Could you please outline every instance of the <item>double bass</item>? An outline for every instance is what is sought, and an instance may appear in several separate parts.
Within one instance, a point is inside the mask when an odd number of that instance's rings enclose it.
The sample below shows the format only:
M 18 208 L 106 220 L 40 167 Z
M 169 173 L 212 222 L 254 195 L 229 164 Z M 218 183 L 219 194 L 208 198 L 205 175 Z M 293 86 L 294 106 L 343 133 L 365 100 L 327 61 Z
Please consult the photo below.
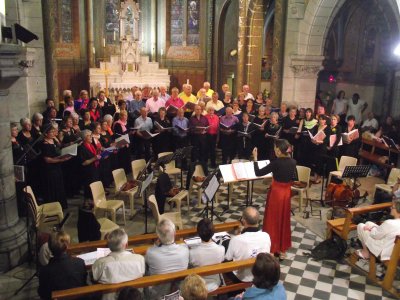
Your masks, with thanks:
M 357 203 L 360 198 L 360 192 L 358 189 L 358 187 L 352 188 L 348 185 L 344 183 L 339 184 L 329 183 L 325 195 L 325 203 L 331 203 L 331 207 L 354 207 Z M 367 196 L 367 192 L 361 197 L 362 198 Z

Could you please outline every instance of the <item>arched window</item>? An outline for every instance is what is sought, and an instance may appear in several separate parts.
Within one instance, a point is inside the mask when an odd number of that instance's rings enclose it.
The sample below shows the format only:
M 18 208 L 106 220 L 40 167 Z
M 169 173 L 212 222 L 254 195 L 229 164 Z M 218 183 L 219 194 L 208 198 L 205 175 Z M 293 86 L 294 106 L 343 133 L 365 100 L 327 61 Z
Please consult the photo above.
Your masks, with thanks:
M 170 24 L 171 28 L 170 33 L 170 40 L 171 46 L 199 46 L 200 10 L 200 0 L 170 0 Z
M 57 3 L 57 11 L 56 22 L 58 25 L 57 36 L 56 38 L 59 43 L 73 43 L 73 27 L 72 0 L 58 0 Z
M 105 36 L 106 44 L 117 44 L 119 43 L 120 31 L 120 27 L 119 29 L 120 23 L 119 19 L 120 9 L 120 0 L 106 0 L 105 7 Z

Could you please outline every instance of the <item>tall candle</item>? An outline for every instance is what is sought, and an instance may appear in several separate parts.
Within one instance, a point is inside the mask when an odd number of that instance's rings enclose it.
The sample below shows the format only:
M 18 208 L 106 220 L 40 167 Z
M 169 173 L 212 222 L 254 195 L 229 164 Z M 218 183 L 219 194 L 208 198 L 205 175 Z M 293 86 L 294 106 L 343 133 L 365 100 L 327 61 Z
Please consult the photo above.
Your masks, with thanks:
M 107 39 L 103 38 L 103 47 L 106 47 L 106 40 Z
M 186 84 L 189 84 L 189 80 L 188 78 Z
M 93 50 L 93 54 L 95 54 L 95 47 L 93 47 L 92 52 Z
M 114 30 L 113 35 L 113 39 L 115 42 L 116 38 L 116 32 Z
M 161 52 L 161 56 L 163 56 L 163 49 L 161 49 L 160 52 Z

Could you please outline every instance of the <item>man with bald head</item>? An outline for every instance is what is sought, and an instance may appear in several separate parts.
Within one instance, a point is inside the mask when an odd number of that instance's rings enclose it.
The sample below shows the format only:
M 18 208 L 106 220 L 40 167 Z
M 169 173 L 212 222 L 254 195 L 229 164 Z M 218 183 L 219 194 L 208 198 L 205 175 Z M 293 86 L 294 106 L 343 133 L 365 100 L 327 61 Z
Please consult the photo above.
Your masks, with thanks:
M 229 261 L 236 261 L 248 259 L 256 256 L 260 253 L 270 253 L 271 243 L 269 234 L 260 230 L 259 226 L 260 220 L 260 214 L 256 208 L 249 206 L 243 212 L 241 220 L 243 227 L 241 234 L 233 237 L 230 241 L 227 251 L 224 258 Z M 253 276 L 251 272 L 251 268 L 234 271 L 230 274 L 231 279 L 235 282 L 250 282 L 253 280 Z
M 243 85 L 242 90 L 245 95 L 245 99 L 246 101 L 250 99 L 253 100 L 255 99 L 253 95 L 249 92 L 250 90 L 250 89 L 249 85 L 245 84 L 247 85 Z

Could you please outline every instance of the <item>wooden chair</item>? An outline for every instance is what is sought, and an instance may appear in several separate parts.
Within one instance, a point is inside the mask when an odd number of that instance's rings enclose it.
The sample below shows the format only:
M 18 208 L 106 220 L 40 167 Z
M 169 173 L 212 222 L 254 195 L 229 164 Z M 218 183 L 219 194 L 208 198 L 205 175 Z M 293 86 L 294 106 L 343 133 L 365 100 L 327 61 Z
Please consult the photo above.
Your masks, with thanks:
M 137 177 L 140 172 L 146 165 L 146 161 L 143 159 L 139 159 L 131 162 L 131 166 L 132 170 L 133 179 L 137 179 Z
M 64 217 L 62 208 L 60 202 L 55 202 L 47 203 L 40 205 L 37 204 L 36 198 L 30 186 L 26 186 L 24 190 L 27 195 L 27 200 L 30 201 L 36 215 L 37 221 L 38 222 L 37 227 L 48 226 L 52 226 L 60 223 Z
M 346 166 L 356 166 L 357 164 L 357 158 L 346 156 L 342 156 L 340 159 L 338 169 L 337 171 L 331 171 L 329 174 L 327 183 L 328 185 L 331 181 L 332 176 L 334 176 L 340 178 L 341 178 L 344 170 Z
M 125 213 L 125 208 L 124 201 L 120 200 L 107 200 L 105 195 L 105 191 L 103 185 L 101 181 L 97 181 L 90 184 L 91 191 L 93 196 L 94 204 L 94 210 L 96 214 L 98 210 L 99 211 L 103 211 L 111 214 L 111 219 L 115 224 L 116 220 L 116 211 L 121 208 L 122 208 L 124 224 L 126 224 Z
M 112 173 L 114 179 L 115 187 L 115 194 L 116 196 L 121 195 L 128 196 L 130 203 L 130 208 L 131 214 L 130 212 L 131 219 L 136 213 L 136 211 L 134 207 L 134 197 L 135 195 L 138 191 L 138 186 L 135 187 L 129 190 L 125 191 L 122 190 L 123 186 L 127 183 L 127 178 L 124 169 L 120 168 L 120 169 L 113 170 Z
M 159 212 L 158 205 L 156 199 L 154 195 L 150 195 L 148 201 L 149 201 L 149 205 L 151 209 L 156 222 L 156 224 L 162 219 L 167 218 L 171 220 L 178 228 L 179 229 L 183 229 L 183 224 L 181 216 L 180 202 L 181 201 L 177 200 L 176 201 L 177 212 L 169 212 L 161 214 Z M 175 201 L 173 197 L 172 199 L 167 202 L 174 201 Z
M 305 192 L 307 200 L 309 198 L 308 193 L 308 192 L 310 185 L 310 179 L 311 169 L 307 167 L 303 166 L 296 166 L 298 177 L 298 181 L 303 182 L 307 184 L 306 187 L 302 188 L 293 186 L 292 185 L 291 190 L 298 193 L 299 195 L 299 212 L 301 212 L 303 201 L 303 193 Z
M 169 176 L 170 175 L 174 176 L 174 181 L 176 185 L 177 183 L 177 178 L 181 173 L 181 169 L 176 167 L 175 164 L 175 160 L 172 161 L 165 165 L 165 174 L 166 172 Z M 158 154 L 158 158 L 160 158 L 167 155 L 174 153 L 172 152 L 163 152 Z M 183 178 L 181 178 L 181 184 L 183 184 Z M 162 171 L 161 167 L 160 166 L 160 171 Z
M 392 187 L 397 183 L 397 179 L 400 175 L 400 169 L 396 168 L 392 168 L 390 172 L 386 183 L 376 184 L 375 185 L 375 189 L 373 195 L 375 195 L 376 190 L 379 189 L 384 191 L 388 193 L 391 193 L 392 191 Z

